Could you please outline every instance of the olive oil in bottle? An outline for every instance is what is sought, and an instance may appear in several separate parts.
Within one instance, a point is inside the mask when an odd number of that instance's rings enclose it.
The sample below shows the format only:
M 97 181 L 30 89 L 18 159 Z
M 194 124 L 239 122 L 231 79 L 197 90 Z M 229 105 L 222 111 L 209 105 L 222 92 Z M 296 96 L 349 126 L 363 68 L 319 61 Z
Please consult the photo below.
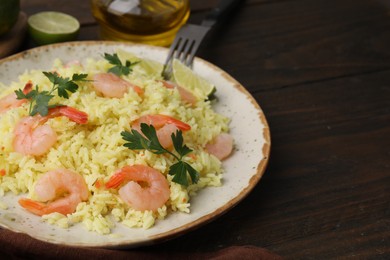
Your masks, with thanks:
M 91 0 L 92 12 L 94 16 L 100 25 L 101 38 L 105 40 L 126 41 L 163 46 L 167 46 L 171 44 L 177 32 L 180 28 L 187 20 L 190 13 L 189 0 Z

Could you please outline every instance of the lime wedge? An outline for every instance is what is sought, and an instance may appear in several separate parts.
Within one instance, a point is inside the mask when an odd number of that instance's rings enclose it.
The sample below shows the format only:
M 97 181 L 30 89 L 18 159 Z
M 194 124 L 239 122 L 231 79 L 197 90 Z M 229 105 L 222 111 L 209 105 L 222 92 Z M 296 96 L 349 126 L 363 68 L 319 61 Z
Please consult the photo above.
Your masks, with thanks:
M 149 59 L 142 59 L 138 57 L 134 54 L 126 51 L 122 49 L 117 49 L 117 55 L 124 64 L 128 59 L 130 62 L 134 62 L 139 61 L 138 67 L 139 67 L 143 70 L 145 74 L 156 77 L 160 77 L 163 69 L 163 64 L 160 63 Z
M 152 60 L 147 59 L 143 59 L 140 64 L 144 70 L 146 74 L 151 75 L 157 77 L 161 77 L 161 74 L 163 70 L 163 64 L 160 63 Z
M 180 86 L 192 92 L 196 96 L 201 99 L 210 99 L 216 90 L 215 86 L 203 78 L 198 75 L 188 67 L 183 64 L 179 61 L 175 59 L 172 64 L 173 74 L 173 78 L 176 83 Z
M 37 44 L 41 45 L 54 43 L 74 40 L 77 36 L 79 31 L 80 25 L 77 19 L 72 16 L 59 12 L 40 12 L 29 17 L 28 22 L 28 27 L 29 33 L 31 37 Z
M 122 63 L 124 63 L 128 60 L 133 63 L 140 60 L 136 55 L 130 52 L 126 51 L 122 49 L 117 49 L 116 53 L 117 53 L 118 56 Z

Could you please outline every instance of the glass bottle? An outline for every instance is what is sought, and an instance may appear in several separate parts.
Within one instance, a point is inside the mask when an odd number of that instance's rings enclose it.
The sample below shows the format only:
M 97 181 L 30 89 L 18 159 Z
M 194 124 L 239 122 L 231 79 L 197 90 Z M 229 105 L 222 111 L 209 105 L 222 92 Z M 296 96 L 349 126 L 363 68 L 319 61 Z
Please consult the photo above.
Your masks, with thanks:
M 124 41 L 128 41 L 147 44 L 163 46 L 167 46 L 171 44 L 177 32 L 180 28 L 187 20 L 190 13 L 189 0 L 91 0 L 92 10 L 93 15 L 100 25 L 100 30 L 101 38 L 105 40 Z

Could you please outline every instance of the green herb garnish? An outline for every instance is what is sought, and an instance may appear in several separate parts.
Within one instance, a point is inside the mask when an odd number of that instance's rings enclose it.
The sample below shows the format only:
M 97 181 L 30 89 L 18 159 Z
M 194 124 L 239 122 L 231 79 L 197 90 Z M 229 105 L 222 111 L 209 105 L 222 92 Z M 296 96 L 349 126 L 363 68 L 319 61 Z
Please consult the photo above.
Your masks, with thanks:
M 132 67 L 139 62 L 132 62 L 128 60 L 125 61 L 125 64 L 123 64 L 116 53 L 113 54 L 113 55 L 106 53 L 105 52 L 104 57 L 110 64 L 115 65 L 109 69 L 108 72 L 110 72 L 117 75 L 117 76 L 126 75 L 130 74 L 132 71 Z
M 82 81 L 87 81 L 86 79 L 88 75 L 86 74 L 73 74 L 72 78 L 64 78 L 60 76 L 56 73 L 48 72 L 42 72 L 53 84 L 51 91 L 40 91 L 38 85 L 35 86 L 35 89 L 26 94 L 20 89 L 15 91 L 17 99 L 26 99 L 30 101 L 29 115 L 32 116 L 36 115 L 38 113 L 43 116 L 47 115 L 49 109 L 55 107 L 60 106 L 60 104 L 55 104 L 49 105 L 50 100 L 54 97 L 53 92 L 57 91 L 58 96 L 68 99 L 69 97 L 68 91 L 72 93 L 77 92 L 78 86 L 75 82 Z
M 141 123 L 141 130 L 144 136 L 137 131 L 132 128 L 131 132 L 125 131 L 121 132 L 122 138 L 128 142 L 123 145 L 129 149 L 136 150 L 141 150 L 145 149 L 153 153 L 158 154 L 162 154 L 167 153 L 171 155 L 176 158 L 178 162 L 170 166 L 169 174 L 174 176 L 172 180 L 177 183 L 185 186 L 189 186 L 188 178 L 188 174 L 190 178 L 192 183 L 197 183 L 199 179 L 199 174 L 191 165 L 181 159 L 186 155 L 193 151 L 185 145 L 183 145 L 183 140 L 182 131 L 177 130 L 176 134 L 172 133 L 171 137 L 173 142 L 174 147 L 177 153 L 176 154 L 164 148 L 160 143 L 157 136 L 154 126 Z

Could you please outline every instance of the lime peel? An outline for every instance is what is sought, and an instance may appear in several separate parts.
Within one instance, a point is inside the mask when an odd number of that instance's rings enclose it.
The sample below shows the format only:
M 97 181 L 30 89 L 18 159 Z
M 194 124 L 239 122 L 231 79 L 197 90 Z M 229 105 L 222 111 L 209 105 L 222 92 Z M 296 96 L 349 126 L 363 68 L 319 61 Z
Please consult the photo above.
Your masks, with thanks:
M 80 24 L 77 19 L 70 15 L 60 12 L 50 12 L 40 12 L 33 15 L 29 17 L 28 22 L 28 27 L 29 33 L 31 37 L 37 44 L 41 45 L 67 41 L 74 40 L 77 36 L 80 28 Z
M 212 97 L 216 90 L 215 86 L 197 74 L 191 69 L 180 62 L 179 60 L 175 59 L 172 64 L 173 74 L 173 80 L 180 86 L 190 91 L 197 97 L 204 100 L 210 99 Z

